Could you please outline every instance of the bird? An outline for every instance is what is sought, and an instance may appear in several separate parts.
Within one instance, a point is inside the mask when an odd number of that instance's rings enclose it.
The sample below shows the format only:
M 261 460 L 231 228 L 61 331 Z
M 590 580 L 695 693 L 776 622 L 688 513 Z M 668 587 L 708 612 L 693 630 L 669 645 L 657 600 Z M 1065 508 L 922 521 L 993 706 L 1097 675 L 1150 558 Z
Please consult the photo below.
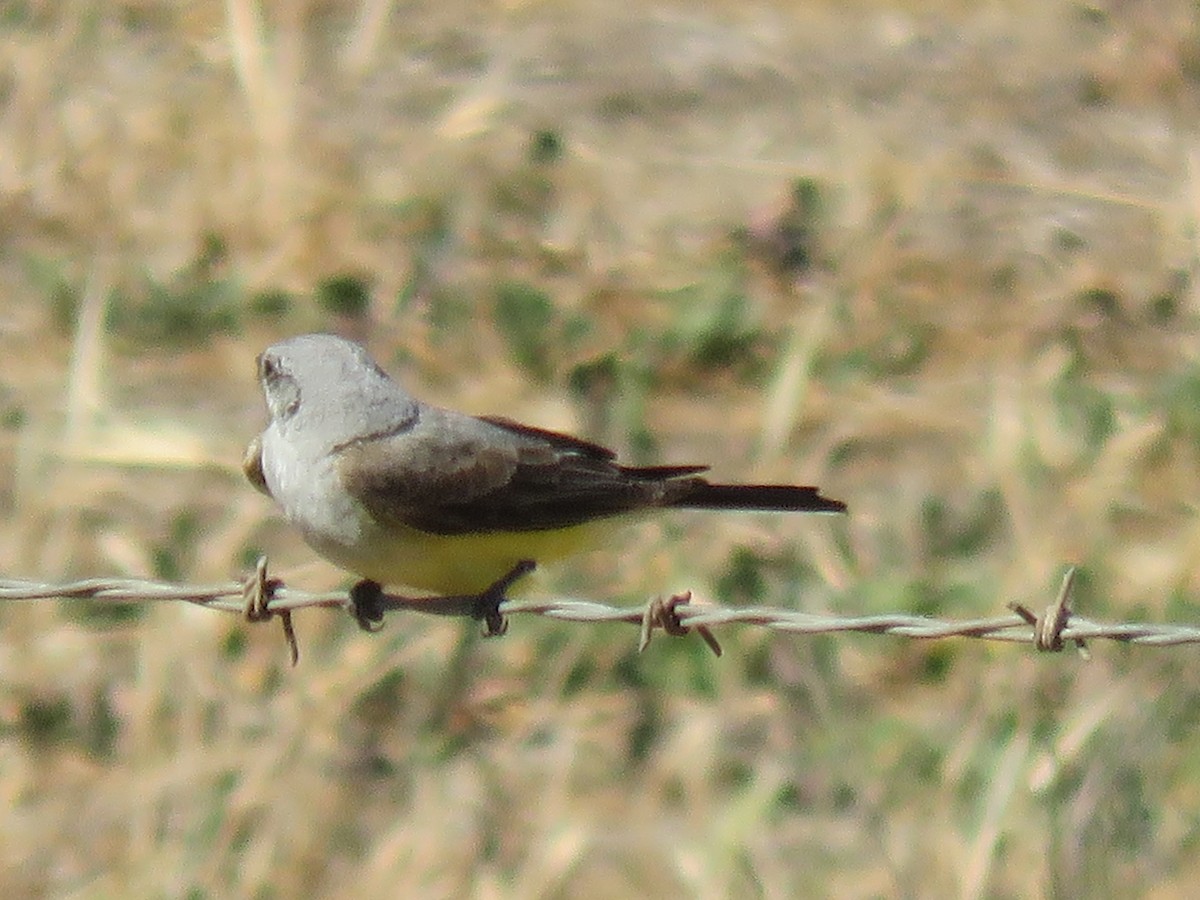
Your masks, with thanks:
M 441 596 L 478 597 L 481 617 L 493 623 L 505 588 L 534 565 L 557 560 L 602 542 L 608 525 L 653 512 L 675 509 L 842 513 L 846 503 L 823 496 L 817 487 L 782 484 L 730 484 L 708 481 L 703 465 L 630 466 L 620 463 L 612 450 L 584 439 L 495 416 L 474 416 L 422 402 L 389 376 L 359 343 L 331 334 L 304 334 L 273 344 L 257 357 L 257 372 L 268 412 L 268 425 L 248 446 L 242 468 L 253 486 L 276 502 L 287 520 L 319 555 L 360 578 L 351 594 L 361 599 L 378 595 L 384 584 Z

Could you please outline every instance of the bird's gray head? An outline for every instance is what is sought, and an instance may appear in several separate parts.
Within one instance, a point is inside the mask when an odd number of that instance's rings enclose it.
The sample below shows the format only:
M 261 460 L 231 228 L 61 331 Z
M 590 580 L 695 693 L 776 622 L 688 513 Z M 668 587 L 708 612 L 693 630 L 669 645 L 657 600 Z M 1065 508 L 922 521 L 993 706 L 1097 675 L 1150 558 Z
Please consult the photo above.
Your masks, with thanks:
M 273 425 L 283 434 L 306 440 L 318 440 L 327 447 L 344 445 L 359 438 L 393 432 L 417 418 L 417 402 L 383 371 L 359 344 L 329 334 L 309 334 L 288 339 L 270 346 L 258 358 L 258 373 Z

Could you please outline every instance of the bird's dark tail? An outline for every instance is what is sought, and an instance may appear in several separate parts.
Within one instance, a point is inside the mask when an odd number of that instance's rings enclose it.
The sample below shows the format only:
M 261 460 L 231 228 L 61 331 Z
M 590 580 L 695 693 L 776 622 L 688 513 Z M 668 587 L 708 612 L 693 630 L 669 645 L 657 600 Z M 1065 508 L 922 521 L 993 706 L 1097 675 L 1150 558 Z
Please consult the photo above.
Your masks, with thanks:
M 678 508 L 839 513 L 847 510 L 844 502 L 821 496 L 817 487 L 770 484 L 716 484 L 698 478 L 689 480 L 688 489 L 668 501 L 669 506 Z

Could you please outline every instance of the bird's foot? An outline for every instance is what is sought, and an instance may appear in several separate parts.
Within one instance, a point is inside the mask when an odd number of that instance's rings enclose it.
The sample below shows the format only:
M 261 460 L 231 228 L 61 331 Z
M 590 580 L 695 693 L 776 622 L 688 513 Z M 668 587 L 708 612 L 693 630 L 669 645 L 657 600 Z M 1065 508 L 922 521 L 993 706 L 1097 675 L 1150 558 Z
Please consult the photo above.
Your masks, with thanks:
M 488 637 L 500 636 L 507 632 L 508 624 L 499 607 L 506 599 L 506 592 L 512 584 L 536 568 L 536 563 L 532 560 L 527 559 L 520 561 L 507 573 L 477 595 L 474 599 L 473 617 L 484 622 L 483 636 Z
M 385 610 L 383 589 L 379 582 L 365 579 L 356 583 L 349 591 L 349 611 L 363 631 L 374 633 L 381 629 Z

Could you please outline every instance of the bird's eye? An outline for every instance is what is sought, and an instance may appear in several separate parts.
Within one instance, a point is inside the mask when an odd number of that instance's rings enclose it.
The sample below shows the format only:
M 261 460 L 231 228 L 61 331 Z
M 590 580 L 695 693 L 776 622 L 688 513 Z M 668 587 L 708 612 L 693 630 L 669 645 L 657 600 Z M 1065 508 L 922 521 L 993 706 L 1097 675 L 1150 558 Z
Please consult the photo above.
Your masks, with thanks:
M 279 371 L 278 362 L 272 357 L 264 354 L 259 357 L 259 371 L 260 377 L 264 380 L 272 380 L 278 375 Z

